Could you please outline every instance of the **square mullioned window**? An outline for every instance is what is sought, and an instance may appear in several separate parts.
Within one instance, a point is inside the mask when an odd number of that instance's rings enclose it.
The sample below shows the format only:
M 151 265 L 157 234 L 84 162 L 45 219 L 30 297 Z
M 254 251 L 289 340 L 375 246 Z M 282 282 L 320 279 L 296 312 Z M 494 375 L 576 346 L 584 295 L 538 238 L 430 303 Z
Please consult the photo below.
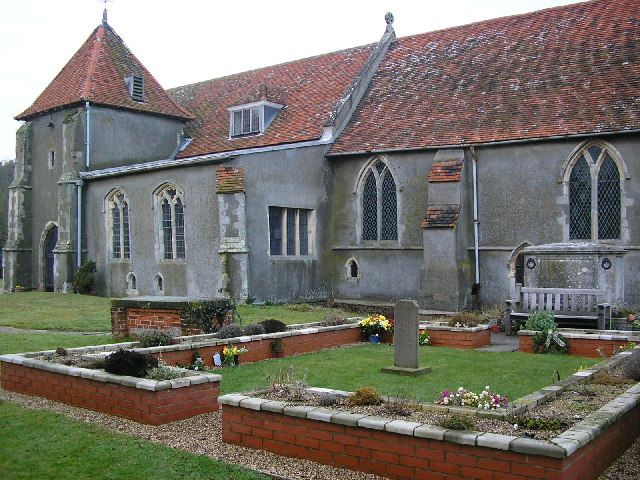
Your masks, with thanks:
M 239 136 L 261 133 L 261 107 L 253 107 L 232 111 L 232 136 Z
M 310 231 L 312 210 L 304 209 L 277 207 L 269 206 L 270 255 L 275 256 L 307 256 L 312 254 L 310 242 L 311 233 Z

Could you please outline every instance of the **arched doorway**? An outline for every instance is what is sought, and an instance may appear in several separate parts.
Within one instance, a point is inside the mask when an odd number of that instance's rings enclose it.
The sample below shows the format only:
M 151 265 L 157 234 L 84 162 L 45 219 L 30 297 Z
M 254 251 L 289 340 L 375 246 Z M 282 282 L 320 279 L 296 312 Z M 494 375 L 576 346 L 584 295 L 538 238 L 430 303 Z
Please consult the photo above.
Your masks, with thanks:
M 525 247 L 532 246 L 531 242 L 525 241 L 519 245 L 511 252 L 508 263 L 508 273 L 507 275 L 509 279 L 511 297 L 512 299 L 515 292 L 515 286 L 517 283 L 524 284 L 524 256 L 523 251 Z
M 58 238 L 58 229 L 56 225 L 51 225 L 46 233 L 44 241 L 43 250 L 44 287 L 45 291 L 54 291 L 54 280 L 55 260 L 54 251 Z

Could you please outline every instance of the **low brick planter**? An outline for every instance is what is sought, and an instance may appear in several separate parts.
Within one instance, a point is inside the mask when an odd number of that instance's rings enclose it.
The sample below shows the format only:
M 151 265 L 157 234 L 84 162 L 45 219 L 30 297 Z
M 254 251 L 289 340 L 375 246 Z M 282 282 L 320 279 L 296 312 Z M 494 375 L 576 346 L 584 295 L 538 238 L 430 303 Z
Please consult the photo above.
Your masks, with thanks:
M 640 346 L 640 335 L 636 332 L 607 331 L 589 330 L 579 330 L 559 329 L 559 332 L 569 340 L 568 354 L 570 355 L 597 358 L 601 357 L 601 353 L 608 356 L 614 355 L 620 351 L 620 347 L 626 346 L 631 342 L 636 343 Z M 537 332 L 524 330 L 518 331 L 519 341 L 519 351 L 529 353 L 533 353 L 533 338 Z
M 464 349 L 473 349 L 490 345 L 491 340 L 491 334 L 489 325 L 480 325 L 476 327 L 459 328 L 443 325 L 421 324 L 420 331 L 427 331 L 430 336 L 432 346 L 440 346 Z
M 221 376 L 209 374 L 200 375 L 195 372 L 186 371 L 187 377 L 168 381 L 157 381 L 125 376 L 112 375 L 101 371 L 56 364 L 19 355 L 1 355 L 0 359 L 1 369 L 0 381 L 4 389 L 29 395 L 34 395 L 75 406 L 123 417 L 146 424 L 158 425 L 188 418 L 200 414 L 216 411 L 219 407 L 218 400 Z M 70 351 L 91 351 L 88 349 L 69 349 Z M 39 355 L 54 352 L 39 352 L 30 355 Z
M 324 408 L 307 406 L 288 406 L 284 403 L 236 394 L 220 396 L 219 401 L 222 405 L 222 441 L 247 447 L 267 450 L 290 457 L 313 460 L 322 463 L 380 475 L 394 479 L 487 479 L 522 480 L 537 479 L 560 480 L 594 480 L 640 435 L 640 383 L 549 442 L 526 438 L 472 431 L 456 431 L 413 422 L 346 413 Z M 562 386 L 548 387 L 546 394 L 538 392 L 522 399 L 521 406 L 537 404 L 545 396 L 561 390 Z M 595 371 L 586 371 L 564 381 L 567 385 L 592 375 Z

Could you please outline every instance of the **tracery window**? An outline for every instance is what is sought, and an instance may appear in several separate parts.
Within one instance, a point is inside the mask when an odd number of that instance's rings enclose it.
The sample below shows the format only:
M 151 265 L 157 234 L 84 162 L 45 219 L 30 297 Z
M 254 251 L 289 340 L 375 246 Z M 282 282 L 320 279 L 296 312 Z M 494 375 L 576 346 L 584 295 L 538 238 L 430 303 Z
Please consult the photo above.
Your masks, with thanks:
M 570 239 L 618 239 L 621 235 L 621 179 L 619 167 L 614 158 L 614 153 L 604 145 L 599 143 L 589 145 L 577 153 L 577 158 L 573 164 L 569 178 L 569 194 L 570 216 L 569 235 Z
M 176 187 L 172 185 L 168 185 L 158 192 L 158 198 L 160 214 L 160 235 L 162 246 L 162 258 L 168 260 L 185 258 L 185 233 L 184 204 L 181 191 Z
M 379 160 L 365 170 L 361 196 L 362 206 L 361 231 L 363 240 L 367 241 L 392 240 L 397 240 L 398 236 L 397 229 L 397 196 L 396 185 L 392 175 L 384 161 Z
M 110 245 L 111 255 L 113 259 L 130 259 L 129 211 L 127 198 L 124 192 L 116 189 L 107 199 L 108 211 L 109 215 Z

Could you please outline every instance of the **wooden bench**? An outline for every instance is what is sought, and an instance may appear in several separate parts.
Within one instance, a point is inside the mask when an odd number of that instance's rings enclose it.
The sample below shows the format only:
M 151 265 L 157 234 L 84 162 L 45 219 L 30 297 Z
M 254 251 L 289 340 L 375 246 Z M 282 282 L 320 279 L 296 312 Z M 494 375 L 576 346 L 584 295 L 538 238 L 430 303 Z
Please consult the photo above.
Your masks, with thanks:
M 587 320 L 596 320 L 598 329 L 603 331 L 606 327 L 606 321 L 611 319 L 611 309 L 608 291 L 595 289 L 540 288 L 524 287 L 520 284 L 516 284 L 516 298 L 505 302 L 506 307 L 504 320 L 505 326 L 505 333 L 510 336 L 513 332 L 512 320 L 515 324 L 515 331 L 517 331 L 522 319 L 526 319 L 534 312 L 544 310 L 552 312 L 556 318 L 562 319 Z

